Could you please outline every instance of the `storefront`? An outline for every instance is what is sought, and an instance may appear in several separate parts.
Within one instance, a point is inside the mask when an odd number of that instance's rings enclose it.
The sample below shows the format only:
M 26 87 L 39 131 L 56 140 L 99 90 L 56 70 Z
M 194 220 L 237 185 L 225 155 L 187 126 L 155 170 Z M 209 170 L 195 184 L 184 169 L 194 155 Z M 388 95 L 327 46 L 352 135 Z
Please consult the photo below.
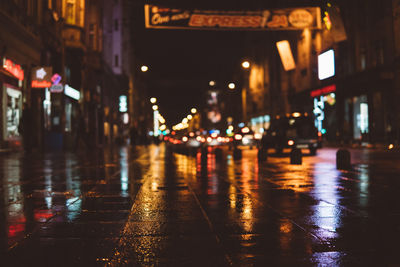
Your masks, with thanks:
M 344 128 L 346 135 L 350 135 L 352 131 L 351 138 L 352 140 L 366 141 L 369 133 L 369 113 L 368 100 L 367 95 L 363 94 L 363 95 L 356 96 L 348 98 L 346 98 L 344 107 L 345 109 L 345 119 Z M 353 127 L 350 130 L 350 125 Z
M 78 138 L 85 138 L 84 134 L 85 130 L 83 129 L 77 129 L 83 126 L 79 122 L 81 116 L 80 111 L 79 102 L 81 95 L 79 91 L 66 84 L 64 87 L 64 95 L 66 96 L 64 100 L 65 123 L 64 128 L 64 134 L 65 140 L 64 149 L 73 149 L 77 148 Z M 78 136 L 80 133 L 82 136 Z
M 0 85 L 1 91 L 0 96 L 1 110 L 0 108 L 1 117 L 0 115 L 1 139 L 0 148 L 17 148 L 22 146 L 22 125 L 20 125 L 22 117 L 23 91 L 22 86 L 24 78 L 24 72 L 20 65 L 7 58 L 3 58 L 3 64 L 0 73 Z
M 383 70 L 369 70 L 345 79 L 342 81 L 341 90 L 341 97 L 343 113 L 343 139 L 354 142 L 365 143 L 377 143 L 388 142 L 394 138 L 394 125 L 395 107 L 398 103 L 394 97 L 393 86 L 393 77 L 390 72 Z

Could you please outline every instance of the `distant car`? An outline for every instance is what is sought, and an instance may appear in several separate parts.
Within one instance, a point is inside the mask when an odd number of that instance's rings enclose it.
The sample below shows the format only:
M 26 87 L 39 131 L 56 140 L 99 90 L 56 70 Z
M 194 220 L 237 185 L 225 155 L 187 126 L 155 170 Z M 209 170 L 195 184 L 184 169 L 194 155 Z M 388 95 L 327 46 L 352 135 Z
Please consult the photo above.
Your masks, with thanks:
M 240 128 L 235 132 L 234 136 L 234 140 L 233 141 L 235 146 L 241 145 L 244 146 L 249 146 L 251 149 L 253 146 L 257 146 L 258 141 L 254 133 L 248 126 Z
M 309 149 L 311 155 L 315 155 L 318 149 L 321 145 L 318 135 L 318 131 L 314 124 L 313 117 L 308 115 L 307 113 L 303 114 L 299 113 L 294 113 L 288 116 L 280 117 L 271 120 L 269 129 L 264 134 L 261 141 L 261 147 L 274 148 L 278 154 L 281 153 L 284 148 L 304 148 Z

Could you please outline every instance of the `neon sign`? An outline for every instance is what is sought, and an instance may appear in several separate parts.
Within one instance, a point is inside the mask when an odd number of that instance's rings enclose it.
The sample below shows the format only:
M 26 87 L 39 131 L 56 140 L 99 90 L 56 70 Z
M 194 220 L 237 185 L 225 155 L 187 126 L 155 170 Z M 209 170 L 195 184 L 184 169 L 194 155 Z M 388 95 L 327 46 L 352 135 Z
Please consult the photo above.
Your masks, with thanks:
M 9 59 L 3 58 L 3 68 L 6 70 L 19 80 L 24 80 L 24 72 L 20 65 L 15 63 Z
M 42 81 L 33 80 L 31 84 L 31 87 L 34 88 L 46 88 L 51 87 L 51 82 L 45 81 L 44 80 Z
M 335 75 L 335 58 L 334 51 L 335 50 L 331 49 L 319 55 L 318 56 L 318 74 L 319 80 L 323 80 L 331 77 Z
M 337 91 L 336 90 L 336 85 L 333 84 L 322 88 L 311 91 L 310 94 L 311 97 L 316 97 L 322 95 L 323 95 Z
M 51 79 L 51 81 L 52 81 L 54 85 L 58 85 L 60 82 L 62 78 L 59 74 L 57 74 L 57 73 L 53 75 Z
M 72 98 L 73 99 L 78 100 L 79 102 L 80 98 L 80 92 L 77 90 L 71 87 L 67 84 L 66 84 L 64 88 L 64 94 Z

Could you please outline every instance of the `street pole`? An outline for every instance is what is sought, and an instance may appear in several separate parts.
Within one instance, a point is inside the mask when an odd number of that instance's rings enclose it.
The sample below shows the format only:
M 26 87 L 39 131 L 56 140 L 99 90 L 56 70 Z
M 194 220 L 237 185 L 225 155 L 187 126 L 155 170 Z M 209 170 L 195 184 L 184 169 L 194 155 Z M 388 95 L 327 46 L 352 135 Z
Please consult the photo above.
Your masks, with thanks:
M 247 121 L 247 90 L 245 86 L 242 89 L 242 121 L 245 122 Z M 246 78 L 245 80 L 247 80 Z

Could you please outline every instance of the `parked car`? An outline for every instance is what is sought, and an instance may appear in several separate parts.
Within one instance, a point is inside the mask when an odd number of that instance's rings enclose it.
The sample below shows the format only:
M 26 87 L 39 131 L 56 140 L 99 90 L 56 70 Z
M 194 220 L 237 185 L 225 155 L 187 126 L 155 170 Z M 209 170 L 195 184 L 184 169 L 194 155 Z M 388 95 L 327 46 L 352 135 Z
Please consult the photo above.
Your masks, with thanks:
M 271 120 L 269 129 L 265 132 L 260 145 L 265 148 L 274 148 L 278 154 L 281 153 L 284 148 L 304 148 L 309 149 L 311 155 L 315 155 L 319 147 L 321 147 L 321 143 L 319 139 L 317 127 L 315 127 L 313 117 L 308 115 L 307 113 L 303 114 L 297 112 L 288 116 L 280 117 L 279 116 Z

